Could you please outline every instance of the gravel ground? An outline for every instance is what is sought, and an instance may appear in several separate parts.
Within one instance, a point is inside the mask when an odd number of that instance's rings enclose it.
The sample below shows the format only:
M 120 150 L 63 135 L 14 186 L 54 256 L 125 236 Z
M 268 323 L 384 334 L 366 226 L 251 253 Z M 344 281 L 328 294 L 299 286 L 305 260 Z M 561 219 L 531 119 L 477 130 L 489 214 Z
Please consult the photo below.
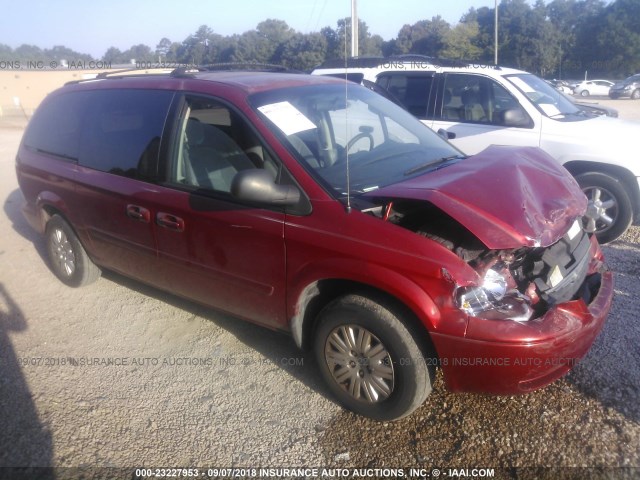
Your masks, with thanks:
M 0 214 L 0 467 L 17 466 L 90 467 L 124 467 L 124 478 L 131 478 L 133 467 L 191 466 L 206 467 L 281 467 L 310 466 L 342 468 L 409 467 L 453 469 L 479 467 L 507 468 L 496 472 L 496 478 L 536 478 L 546 473 L 560 479 L 574 474 L 587 478 L 601 472 L 609 478 L 640 476 L 640 336 L 639 312 L 640 282 L 640 227 L 632 227 L 622 239 L 604 248 L 611 268 L 616 272 L 616 295 L 609 320 L 590 353 L 569 375 L 545 389 L 523 396 L 496 397 L 447 393 L 439 376 L 430 399 L 410 417 L 395 423 L 379 423 L 353 415 L 334 404 L 319 377 L 311 355 L 299 352 L 288 337 L 225 316 L 108 272 L 92 286 L 74 290 L 61 284 L 46 267 L 42 241 L 27 225 L 20 212 L 22 198 L 15 179 L 14 158 L 22 129 L 6 127 L 0 130 L 0 196 L 4 214 Z M 618 109 L 622 117 L 640 120 L 640 102 L 599 100 Z M 559 470 L 551 473 L 525 469 L 515 472 L 512 467 L 598 467 L 604 471 Z M 56 478 L 68 477 L 73 470 L 59 470 Z M 119 360 L 117 365 L 102 365 L 106 359 Z

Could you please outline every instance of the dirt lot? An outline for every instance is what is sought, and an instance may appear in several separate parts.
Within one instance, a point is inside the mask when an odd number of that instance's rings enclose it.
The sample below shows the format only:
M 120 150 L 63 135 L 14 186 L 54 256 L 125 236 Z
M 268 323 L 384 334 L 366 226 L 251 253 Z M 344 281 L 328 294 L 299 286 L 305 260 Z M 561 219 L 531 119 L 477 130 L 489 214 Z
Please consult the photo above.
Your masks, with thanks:
M 540 391 L 524 396 L 498 397 L 448 394 L 440 377 L 431 398 L 413 416 L 395 423 L 376 423 L 344 411 L 331 401 L 309 354 L 299 352 L 288 337 L 253 326 L 109 273 L 88 288 L 70 289 L 61 284 L 46 267 L 42 240 L 28 227 L 20 212 L 22 197 L 15 180 L 14 157 L 22 131 L 18 128 L 1 128 L 0 133 L 0 283 L 0 466 L 57 466 L 56 479 L 78 473 L 68 467 L 106 467 L 105 476 L 131 478 L 135 467 L 295 467 L 306 466 L 342 468 L 421 467 L 427 477 L 435 467 L 445 476 L 454 476 L 453 468 L 496 467 L 495 478 L 552 478 L 640 477 L 640 304 L 640 227 L 633 227 L 621 240 L 604 248 L 610 265 L 616 273 L 616 296 L 610 318 L 590 353 L 567 377 Z M 599 100 L 618 109 L 622 117 L 640 120 L 640 102 Z M 553 471 L 511 467 L 584 467 L 590 470 L 563 468 Z M 16 472 L 0 468 L 0 477 L 10 478 Z

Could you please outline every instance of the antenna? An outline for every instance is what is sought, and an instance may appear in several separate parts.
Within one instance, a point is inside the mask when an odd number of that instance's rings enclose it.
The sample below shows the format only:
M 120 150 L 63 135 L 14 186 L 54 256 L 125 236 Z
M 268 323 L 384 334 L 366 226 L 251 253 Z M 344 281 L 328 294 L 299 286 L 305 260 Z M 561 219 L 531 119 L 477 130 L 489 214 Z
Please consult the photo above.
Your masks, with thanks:
M 347 202 L 346 209 L 347 213 L 351 213 L 350 184 L 349 153 L 348 144 L 349 133 L 348 110 L 348 85 L 349 81 L 347 80 L 348 70 L 347 41 L 347 36 L 345 30 L 344 43 L 344 61 L 345 75 L 344 79 L 345 91 L 345 137 L 346 141 L 345 154 L 346 174 Z M 352 33 L 351 31 L 352 39 L 352 53 L 353 51 L 353 16 L 356 0 L 352 0 Z
M 357 11 L 357 0 L 351 0 L 351 57 L 359 57 L 359 23 Z

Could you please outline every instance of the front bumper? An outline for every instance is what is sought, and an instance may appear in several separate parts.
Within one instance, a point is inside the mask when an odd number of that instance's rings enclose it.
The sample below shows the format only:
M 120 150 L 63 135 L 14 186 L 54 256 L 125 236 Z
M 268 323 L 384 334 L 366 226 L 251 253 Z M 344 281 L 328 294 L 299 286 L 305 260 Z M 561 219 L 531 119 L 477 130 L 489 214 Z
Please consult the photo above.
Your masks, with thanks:
M 554 306 L 540 318 L 521 323 L 502 320 L 487 320 L 470 317 L 465 337 L 459 337 L 432 333 L 432 338 L 437 351 L 448 389 L 459 392 L 475 392 L 495 394 L 510 394 L 525 393 L 547 385 L 567 373 L 588 351 L 604 325 L 613 297 L 613 274 L 605 269 L 599 248 L 593 239 L 591 253 L 590 273 L 600 280 L 597 292 L 588 305 L 582 299 L 574 300 Z
M 610 89 L 609 96 L 610 98 L 615 99 L 627 97 L 630 97 L 633 90 L 629 89 L 630 90 L 617 90 L 611 91 Z

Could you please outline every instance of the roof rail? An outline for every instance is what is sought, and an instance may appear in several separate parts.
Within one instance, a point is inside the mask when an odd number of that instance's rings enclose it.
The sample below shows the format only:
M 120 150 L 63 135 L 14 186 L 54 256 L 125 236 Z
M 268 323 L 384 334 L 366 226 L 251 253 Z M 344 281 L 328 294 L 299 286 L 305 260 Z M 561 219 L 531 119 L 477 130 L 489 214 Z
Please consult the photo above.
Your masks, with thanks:
M 225 63 L 220 63 L 194 66 L 192 67 L 181 67 L 177 68 L 171 72 L 171 76 L 178 77 L 194 77 L 193 73 L 199 72 L 230 71 L 238 70 L 245 71 L 270 72 L 293 73 L 302 73 L 301 71 L 288 68 L 282 65 L 265 63 L 249 62 L 227 62 Z
M 130 68 L 112 71 L 105 71 L 98 74 L 95 78 L 98 79 L 104 79 L 108 78 L 112 76 L 116 77 L 121 76 L 129 76 L 127 75 L 121 75 L 119 74 L 135 72 L 133 76 L 139 75 L 160 74 L 166 74 L 170 73 L 170 69 L 165 67 L 134 68 Z M 148 72 L 151 70 L 161 70 L 158 72 Z
M 105 71 L 98 73 L 95 77 L 79 79 L 66 82 L 65 85 L 77 84 L 98 79 L 116 79 L 136 77 L 143 77 L 149 75 L 166 75 L 170 73 L 170 69 L 162 67 L 150 67 L 148 68 L 129 68 L 110 71 Z M 161 70 L 158 72 L 149 72 L 149 70 Z M 122 75 L 128 73 L 128 75 Z

